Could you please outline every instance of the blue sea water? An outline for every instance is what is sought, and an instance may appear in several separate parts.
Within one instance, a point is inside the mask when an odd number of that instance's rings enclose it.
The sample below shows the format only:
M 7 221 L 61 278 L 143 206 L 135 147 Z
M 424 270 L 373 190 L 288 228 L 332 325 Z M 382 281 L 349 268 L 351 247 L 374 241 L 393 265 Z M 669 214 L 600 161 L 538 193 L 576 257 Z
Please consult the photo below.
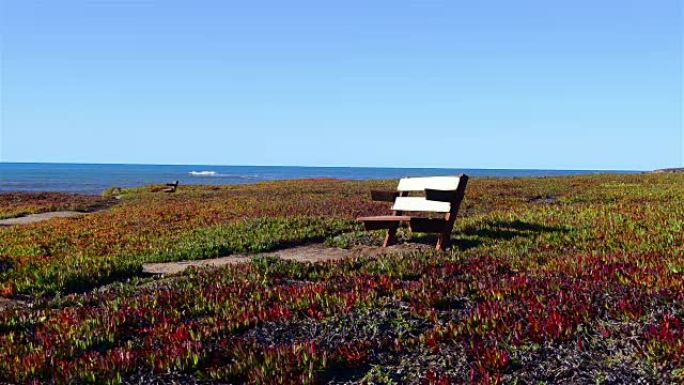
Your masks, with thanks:
M 554 170 L 492 169 L 399 168 L 327 167 L 253 166 L 166 165 L 92 164 L 40 163 L 12 163 L 0 162 L 0 192 L 34 192 L 51 191 L 86 194 L 100 194 L 103 190 L 114 186 L 123 188 L 168 183 L 179 180 L 182 185 L 196 184 L 213 185 L 224 185 L 254 183 L 264 181 L 310 178 L 330 178 L 363 180 L 374 179 L 395 179 L 406 176 L 456 175 L 462 173 L 475 177 L 535 177 L 577 175 L 603 173 L 631 173 L 628 171 Z

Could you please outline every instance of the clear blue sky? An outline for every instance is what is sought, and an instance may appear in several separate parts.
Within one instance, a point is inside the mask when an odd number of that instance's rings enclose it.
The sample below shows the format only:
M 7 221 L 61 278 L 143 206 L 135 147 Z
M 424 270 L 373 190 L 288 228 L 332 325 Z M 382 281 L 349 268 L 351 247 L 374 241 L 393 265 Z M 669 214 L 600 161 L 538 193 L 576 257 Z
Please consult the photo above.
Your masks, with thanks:
M 455 1 L 444 0 L 384 1 L 218 1 L 122 0 L 58 1 L 0 0 L 2 51 L 0 161 L 270 165 L 600 169 L 649 169 L 684 164 L 682 48 L 682 4 L 680 0 Z

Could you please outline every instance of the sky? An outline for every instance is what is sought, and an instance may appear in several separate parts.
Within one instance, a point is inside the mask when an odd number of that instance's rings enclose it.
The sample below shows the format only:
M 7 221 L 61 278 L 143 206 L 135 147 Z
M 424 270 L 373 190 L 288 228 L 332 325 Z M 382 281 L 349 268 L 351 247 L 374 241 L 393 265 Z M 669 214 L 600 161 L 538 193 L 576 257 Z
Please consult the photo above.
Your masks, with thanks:
M 683 90 L 683 13 L 681 0 L 497 0 L 469 1 L 445 0 L 246 1 L 100 0 L 0 0 L 0 161 L 173 164 L 579 169 L 643 170 L 684 165 Z

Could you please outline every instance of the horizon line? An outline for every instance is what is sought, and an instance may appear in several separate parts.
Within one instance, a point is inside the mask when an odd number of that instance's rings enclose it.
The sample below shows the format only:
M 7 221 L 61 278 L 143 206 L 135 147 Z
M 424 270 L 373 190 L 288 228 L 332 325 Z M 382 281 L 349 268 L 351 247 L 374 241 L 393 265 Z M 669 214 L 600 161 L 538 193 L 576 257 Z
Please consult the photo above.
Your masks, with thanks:
M 627 169 L 589 168 L 488 168 L 466 167 L 409 167 L 387 166 L 334 166 L 320 165 L 316 166 L 304 165 L 276 165 L 254 164 L 250 165 L 246 164 L 241 165 L 235 164 L 219 164 L 165 163 L 130 163 L 108 162 L 55 162 L 51 161 L 45 162 L 9 161 L 0 160 L 0 164 L 37 164 L 90 165 L 140 166 L 196 166 L 219 167 L 257 167 L 298 168 L 325 168 L 350 169 L 354 168 L 371 169 L 435 169 L 458 170 L 517 170 L 550 171 L 602 171 L 637 172 L 652 171 L 671 168 L 678 168 L 678 166 L 652 169 Z

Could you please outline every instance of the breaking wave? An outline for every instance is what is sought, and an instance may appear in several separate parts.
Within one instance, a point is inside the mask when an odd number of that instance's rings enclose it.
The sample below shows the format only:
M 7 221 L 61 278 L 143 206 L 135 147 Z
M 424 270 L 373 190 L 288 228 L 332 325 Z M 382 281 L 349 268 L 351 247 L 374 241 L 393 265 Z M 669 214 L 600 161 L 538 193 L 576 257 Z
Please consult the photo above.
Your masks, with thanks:
M 208 177 L 212 177 L 219 176 L 221 175 L 214 171 L 191 171 L 190 170 L 189 175 L 193 176 Z
M 207 171 L 190 171 L 189 174 L 190 176 L 199 177 L 219 177 L 223 178 L 244 179 L 259 179 L 259 175 L 248 175 L 228 174 L 224 174 L 213 171 L 205 170 Z

